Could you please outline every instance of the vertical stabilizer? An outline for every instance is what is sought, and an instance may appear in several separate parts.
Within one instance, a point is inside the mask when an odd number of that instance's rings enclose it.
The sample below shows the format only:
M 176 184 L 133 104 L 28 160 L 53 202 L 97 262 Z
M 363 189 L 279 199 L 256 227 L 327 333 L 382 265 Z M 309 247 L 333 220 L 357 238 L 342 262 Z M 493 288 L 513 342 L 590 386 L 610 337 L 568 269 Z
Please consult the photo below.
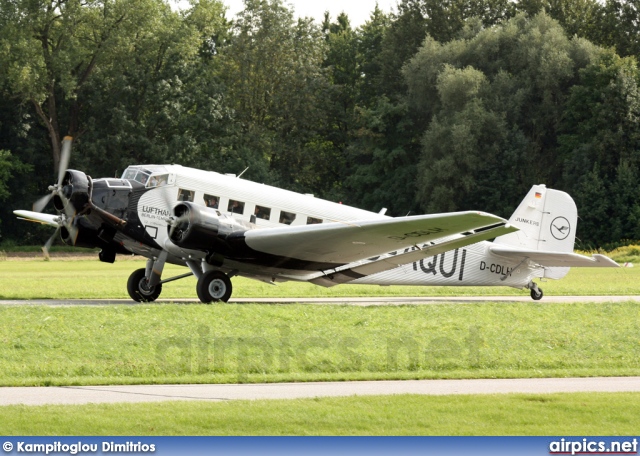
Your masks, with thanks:
M 512 246 L 517 249 L 524 249 L 538 251 L 573 252 L 577 219 L 577 208 L 571 196 L 564 192 L 547 188 L 543 185 L 534 185 L 509 220 L 510 224 L 518 227 L 520 231 L 501 236 L 495 239 L 496 244 Z M 552 278 L 558 278 L 563 276 L 568 272 L 568 268 L 548 268 L 545 273 L 545 277 Z

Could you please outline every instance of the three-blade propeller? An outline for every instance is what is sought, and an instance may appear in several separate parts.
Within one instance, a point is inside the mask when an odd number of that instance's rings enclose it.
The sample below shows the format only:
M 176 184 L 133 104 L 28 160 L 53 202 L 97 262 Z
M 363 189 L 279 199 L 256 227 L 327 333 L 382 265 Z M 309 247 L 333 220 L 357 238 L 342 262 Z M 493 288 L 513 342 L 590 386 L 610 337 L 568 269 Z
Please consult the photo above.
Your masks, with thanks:
M 76 211 L 65 195 L 63 189 L 64 180 L 70 159 L 73 138 L 67 135 L 62 142 L 61 155 L 58 170 L 58 179 L 56 184 L 48 187 L 50 193 L 37 200 L 33 205 L 33 212 L 42 212 L 51 199 L 57 196 L 62 203 L 64 212 L 58 219 L 58 226 L 54 234 L 50 237 L 42 248 L 45 258 L 49 256 L 48 252 L 55 239 L 59 234 L 63 227 L 68 231 L 70 239 L 75 239 L 77 235 L 77 228 L 74 223 L 75 219 Z

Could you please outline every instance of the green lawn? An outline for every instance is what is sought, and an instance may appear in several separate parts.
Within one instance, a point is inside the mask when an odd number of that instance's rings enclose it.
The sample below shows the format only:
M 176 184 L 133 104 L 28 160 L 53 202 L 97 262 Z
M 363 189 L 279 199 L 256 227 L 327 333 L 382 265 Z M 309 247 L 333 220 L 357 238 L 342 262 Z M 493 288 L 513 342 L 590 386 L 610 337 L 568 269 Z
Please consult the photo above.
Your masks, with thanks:
M 195 305 L 173 304 L 123 306 L 57 307 L 12 305 L 0 307 L 0 385 L 41 385 L 264 382 L 334 380 L 640 375 L 640 304 L 634 302 L 569 304 L 528 303 L 437 304 L 425 306 L 330 306 L 234 304 Z M 22 406 L 0 407 L 0 435 L 566 435 L 636 435 L 640 398 L 638 394 L 556 394 L 552 395 L 457 396 L 440 397 L 412 396 L 313 399 L 290 401 L 236 401 L 225 403 L 180 402 L 176 403 L 26 407 Z M 110 266 L 96 261 L 30 260 L 0 260 L 0 299 L 59 298 L 127 298 L 125 283 L 130 272 L 145 263 L 127 259 Z M 501 287 L 483 288 L 340 286 L 331 289 L 296 283 L 275 286 L 235 278 L 235 296 L 299 297 L 320 296 L 524 295 L 528 292 Z M 567 278 L 542 284 L 546 295 L 640 295 L 639 268 L 623 269 L 573 269 Z M 194 278 L 166 284 L 164 298 L 195 298 Z M 185 269 L 170 267 L 168 274 L 181 274 Z
M 235 304 L 195 305 L 165 304 L 156 305 L 47 307 L 43 306 L 0 306 L 0 385 L 65 385 L 88 384 L 272 382 L 291 381 L 439 378 L 469 378 L 620 375 L 640 375 L 640 302 L 541 305 L 532 301 L 527 303 L 438 304 L 423 306 L 334 306 Z
M 0 435 L 291 435 L 637 435 L 637 420 L 640 413 L 640 393 L 581 394 L 458 396 L 418 396 L 414 395 L 259 401 L 203 402 L 172 402 L 168 403 L 30 407 L 20 406 L 0 407 Z
M 114 264 L 101 263 L 95 259 L 71 260 L 53 258 L 50 262 L 41 259 L 0 261 L 0 299 L 75 298 L 94 298 L 127 299 L 126 282 L 131 272 L 144 266 L 144 261 L 119 258 Z M 342 296 L 433 296 L 528 295 L 528 291 L 504 287 L 445 287 L 342 285 L 331 288 L 326 288 L 307 283 L 288 282 L 275 286 L 261 282 L 237 277 L 233 279 L 235 297 L 319 297 Z M 601 268 L 573 268 L 565 279 L 541 283 L 546 295 L 640 295 L 640 268 L 621 268 L 617 269 Z M 195 278 L 190 277 L 163 285 L 162 298 L 190 298 L 197 300 Z M 188 272 L 185 268 L 169 265 L 165 269 L 164 278 L 178 275 Z

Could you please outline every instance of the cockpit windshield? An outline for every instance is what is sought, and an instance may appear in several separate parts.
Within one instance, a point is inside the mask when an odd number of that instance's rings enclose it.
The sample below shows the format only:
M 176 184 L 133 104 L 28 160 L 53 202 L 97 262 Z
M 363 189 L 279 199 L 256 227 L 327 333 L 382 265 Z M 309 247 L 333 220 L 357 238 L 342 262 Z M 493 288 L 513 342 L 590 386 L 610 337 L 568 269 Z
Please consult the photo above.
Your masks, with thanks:
M 147 187 L 160 187 L 171 183 L 170 175 L 165 167 L 161 165 L 145 165 L 143 166 L 130 166 L 126 168 L 122 176 L 122 179 L 126 179 L 130 181 L 134 181 L 146 186 Z
M 150 174 L 151 176 L 151 171 L 135 167 L 129 167 L 124 171 L 122 178 L 132 181 L 135 181 L 141 184 L 146 185 L 149 180 Z

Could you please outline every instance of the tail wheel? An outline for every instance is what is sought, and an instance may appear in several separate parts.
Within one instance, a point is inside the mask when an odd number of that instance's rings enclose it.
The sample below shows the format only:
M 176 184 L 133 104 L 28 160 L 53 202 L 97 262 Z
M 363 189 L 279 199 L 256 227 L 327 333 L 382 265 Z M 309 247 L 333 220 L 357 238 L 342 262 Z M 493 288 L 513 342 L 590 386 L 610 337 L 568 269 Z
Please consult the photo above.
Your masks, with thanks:
M 147 280 L 145 276 L 145 268 L 141 268 L 133 272 L 128 279 L 127 288 L 130 297 L 137 302 L 153 302 L 160 296 L 162 289 L 162 285 L 160 284 L 150 287 L 147 286 Z
M 199 298 L 203 303 L 207 303 L 221 301 L 226 302 L 230 299 L 232 292 L 232 283 L 228 276 L 220 271 L 214 270 L 208 272 L 201 276 L 197 283 L 196 290 Z
M 544 295 L 542 289 L 538 288 L 534 289 L 532 289 L 530 293 L 532 299 L 537 301 L 542 299 L 542 298 Z

